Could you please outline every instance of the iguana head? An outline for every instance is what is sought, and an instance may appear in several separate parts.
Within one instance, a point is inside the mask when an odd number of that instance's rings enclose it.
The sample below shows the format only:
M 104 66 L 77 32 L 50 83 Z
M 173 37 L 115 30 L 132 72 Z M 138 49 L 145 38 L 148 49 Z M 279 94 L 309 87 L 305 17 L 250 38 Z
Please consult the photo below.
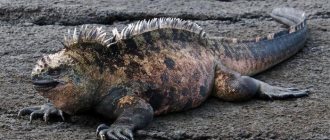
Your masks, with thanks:
M 65 49 L 57 53 L 42 57 L 37 63 L 35 67 L 32 72 L 32 81 L 35 89 L 43 96 L 49 99 L 58 108 L 68 113 L 74 113 L 77 111 L 81 110 L 83 106 L 80 105 L 86 102 L 82 100 L 88 91 L 87 92 L 86 87 L 88 83 L 87 79 L 81 71 L 80 71 L 78 63 L 76 62 L 65 53 Z
M 73 36 L 65 38 L 64 45 L 65 48 L 55 54 L 51 54 L 43 57 L 38 61 L 32 72 L 32 81 L 35 88 L 41 95 L 47 98 L 59 109 L 67 113 L 72 114 L 86 110 L 90 108 L 98 98 L 97 88 L 100 86 L 102 76 L 98 75 L 100 73 L 98 68 L 93 61 L 95 56 L 90 48 L 104 46 L 104 38 L 99 38 L 105 35 L 99 28 L 89 29 L 83 30 L 77 33 L 75 29 Z

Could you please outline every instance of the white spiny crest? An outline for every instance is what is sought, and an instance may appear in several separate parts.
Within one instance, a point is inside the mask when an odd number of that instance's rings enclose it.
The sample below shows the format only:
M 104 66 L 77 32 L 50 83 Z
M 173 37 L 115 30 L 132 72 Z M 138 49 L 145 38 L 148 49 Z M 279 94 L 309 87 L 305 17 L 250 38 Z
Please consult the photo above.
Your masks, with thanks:
M 118 28 L 114 28 L 112 31 L 113 35 L 116 40 L 120 40 L 120 37 L 119 39 L 120 35 L 117 29 Z
M 70 64 L 74 61 L 67 55 L 64 55 L 65 51 L 65 49 L 62 50 L 54 54 L 46 55 L 42 57 L 42 58 L 37 61 L 37 63 L 32 71 L 32 76 L 40 73 L 44 70 L 50 68 L 55 68 L 65 63 L 66 64 Z
M 201 38 L 206 36 L 206 34 L 200 26 L 195 23 L 189 21 L 185 21 L 178 18 L 153 18 L 155 19 L 147 20 L 141 20 L 135 23 L 130 24 L 123 29 L 122 30 L 120 34 L 115 28 L 113 31 L 113 37 L 114 35 L 116 40 L 125 39 L 129 38 L 135 35 L 154 30 L 165 28 L 171 28 L 185 30 L 193 32 L 197 34 L 200 34 Z
M 89 29 L 87 25 L 85 26 L 81 26 L 81 27 L 79 31 L 75 28 L 72 35 L 70 30 L 68 30 L 68 35 L 66 36 L 64 36 L 64 44 L 65 48 L 70 48 L 76 46 L 77 44 L 84 43 L 98 43 L 106 47 L 107 46 L 111 43 L 112 37 L 108 38 L 107 39 L 106 34 L 104 30 L 102 30 L 102 27 L 93 27 Z

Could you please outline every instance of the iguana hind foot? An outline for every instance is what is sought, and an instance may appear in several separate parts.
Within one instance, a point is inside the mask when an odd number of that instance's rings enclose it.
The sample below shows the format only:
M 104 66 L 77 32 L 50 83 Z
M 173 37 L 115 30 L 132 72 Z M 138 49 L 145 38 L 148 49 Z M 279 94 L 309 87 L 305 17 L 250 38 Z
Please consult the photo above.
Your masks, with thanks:
M 307 96 L 308 96 L 309 93 L 308 90 L 300 90 L 296 88 L 284 88 L 282 87 L 272 86 L 266 83 L 259 81 L 260 85 L 258 92 L 258 95 L 260 98 L 273 100 L 274 99 L 280 99 L 297 98 Z

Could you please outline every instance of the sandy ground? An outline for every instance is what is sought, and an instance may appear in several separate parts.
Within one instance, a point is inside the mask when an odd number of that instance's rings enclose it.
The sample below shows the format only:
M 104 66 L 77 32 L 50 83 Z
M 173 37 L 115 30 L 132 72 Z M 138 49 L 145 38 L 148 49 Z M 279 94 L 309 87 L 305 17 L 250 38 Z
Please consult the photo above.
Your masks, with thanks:
M 278 86 L 305 88 L 311 90 L 311 95 L 305 98 L 283 101 L 273 101 L 253 100 L 241 103 L 224 102 L 213 98 L 209 99 L 205 104 L 198 108 L 184 112 L 176 113 L 158 117 L 145 129 L 136 132 L 136 139 L 330 139 L 330 80 L 330 30 L 330 4 L 329 0 L 234 0 L 226 2 L 222 1 L 210 0 L 201 1 L 197 0 L 186 1 L 168 0 L 157 1 L 153 0 L 89 0 L 82 2 L 60 0 L 56 2 L 49 0 L 0 0 L 0 139 L 95 139 L 95 130 L 97 125 L 107 121 L 94 116 L 81 116 L 73 117 L 73 122 L 54 122 L 47 124 L 40 120 L 36 120 L 30 125 L 27 117 L 20 118 L 16 117 L 18 110 L 23 107 L 42 104 L 47 101 L 33 90 L 29 75 L 34 64 L 41 55 L 55 52 L 61 48 L 62 38 L 66 31 L 82 24 L 90 24 L 103 27 L 110 32 L 115 27 L 121 29 L 126 25 L 139 19 L 165 16 L 178 17 L 194 21 L 203 27 L 211 35 L 246 38 L 253 37 L 257 35 L 282 30 L 282 26 L 273 21 L 267 14 L 275 7 L 288 6 L 302 9 L 308 13 L 308 23 L 310 30 L 310 36 L 304 49 L 288 60 L 267 71 L 256 76 L 259 79 Z

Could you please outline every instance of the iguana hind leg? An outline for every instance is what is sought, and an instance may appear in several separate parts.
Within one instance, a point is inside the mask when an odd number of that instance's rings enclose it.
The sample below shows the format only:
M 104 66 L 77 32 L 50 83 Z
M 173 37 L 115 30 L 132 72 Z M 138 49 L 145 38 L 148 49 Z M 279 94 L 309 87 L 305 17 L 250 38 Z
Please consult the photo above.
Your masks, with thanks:
M 218 67 L 216 71 L 215 78 L 214 92 L 213 95 L 214 96 L 226 101 L 241 101 L 248 100 L 255 96 L 256 96 L 257 90 L 258 90 L 258 86 L 255 81 L 250 78 L 243 77 L 238 73 L 231 71 L 224 67 Z
M 215 78 L 215 91 L 213 95 L 223 100 L 228 101 L 241 101 L 248 100 L 254 97 L 257 97 L 265 99 L 279 99 L 296 98 L 305 96 L 309 95 L 307 90 L 299 90 L 295 88 L 284 88 L 270 85 L 261 81 L 248 76 L 241 76 L 240 74 L 230 70 L 222 66 L 222 67 L 217 68 Z

